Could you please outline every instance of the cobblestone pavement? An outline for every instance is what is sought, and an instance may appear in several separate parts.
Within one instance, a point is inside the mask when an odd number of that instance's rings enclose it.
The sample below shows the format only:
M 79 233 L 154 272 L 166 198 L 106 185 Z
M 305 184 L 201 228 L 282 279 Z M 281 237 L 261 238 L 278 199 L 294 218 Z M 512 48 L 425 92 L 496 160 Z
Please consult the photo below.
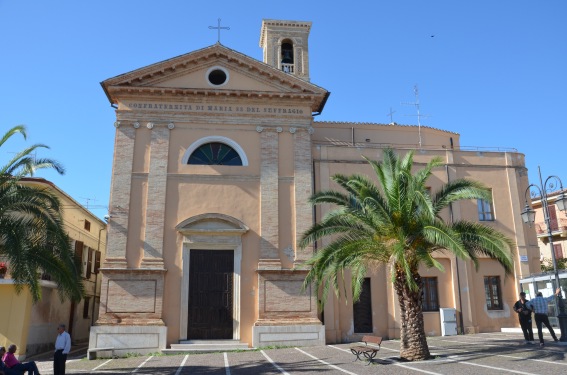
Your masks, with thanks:
M 254 351 L 183 355 L 145 356 L 127 358 L 86 360 L 83 355 L 67 360 L 67 374 L 125 374 L 129 373 L 165 375 L 199 374 L 238 375 L 251 374 L 255 375 L 272 374 L 348 374 L 355 375 L 378 374 L 455 374 L 462 375 L 503 374 L 510 373 L 527 375 L 532 374 L 552 374 L 567 373 L 567 347 L 554 343 L 547 335 L 545 348 L 541 348 L 537 345 L 525 345 L 522 334 L 512 333 L 487 333 L 472 335 L 428 338 L 430 350 L 435 359 L 421 362 L 402 362 L 398 361 L 399 349 L 399 340 L 384 341 L 374 363 L 367 366 L 366 362 L 354 361 L 355 357 L 349 351 L 349 344 L 342 344 L 312 347 L 258 350 Z M 53 374 L 51 360 L 37 360 L 41 375 Z

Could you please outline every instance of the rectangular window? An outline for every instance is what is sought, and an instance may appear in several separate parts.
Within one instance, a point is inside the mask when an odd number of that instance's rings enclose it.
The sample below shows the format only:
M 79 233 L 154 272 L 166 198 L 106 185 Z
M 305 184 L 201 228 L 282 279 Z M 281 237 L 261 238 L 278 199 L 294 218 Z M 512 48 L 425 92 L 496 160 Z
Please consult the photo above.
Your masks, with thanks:
M 494 212 L 492 203 L 485 200 L 479 199 L 477 201 L 478 213 L 479 221 L 494 221 Z
M 555 256 L 556 260 L 562 259 L 564 258 L 562 249 L 562 245 L 560 244 L 553 244 Z
M 85 297 L 84 299 L 83 314 L 83 318 L 88 320 L 89 316 L 90 307 L 89 309 L 90 302 L 90 298 L 92 297 Z
M 88 231 L 90 231 L 91 223 L 87 220 L 85 220 L 84 223 L 84 229 Z
M 485 297 L 488 310 L 502 310 L 503 308 L 501 293 L 500 280 L 500 276 L 484 276 L 485 293 Z
M 423 298 L 422 311 L 439 311 L 439 304 L 437 282 L 437 277 L 423 277 L 422 280 L 423 294 Z

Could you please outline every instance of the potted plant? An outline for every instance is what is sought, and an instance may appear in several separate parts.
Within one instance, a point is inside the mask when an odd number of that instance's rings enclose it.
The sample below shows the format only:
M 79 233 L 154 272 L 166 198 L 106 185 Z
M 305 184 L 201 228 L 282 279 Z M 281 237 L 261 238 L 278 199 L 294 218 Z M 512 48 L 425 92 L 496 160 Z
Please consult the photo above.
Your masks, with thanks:
M 6 273 L 7 273 L 7 266 L 6 262 L 0 262 L 0 279 L 2 279 L 4 278 Z

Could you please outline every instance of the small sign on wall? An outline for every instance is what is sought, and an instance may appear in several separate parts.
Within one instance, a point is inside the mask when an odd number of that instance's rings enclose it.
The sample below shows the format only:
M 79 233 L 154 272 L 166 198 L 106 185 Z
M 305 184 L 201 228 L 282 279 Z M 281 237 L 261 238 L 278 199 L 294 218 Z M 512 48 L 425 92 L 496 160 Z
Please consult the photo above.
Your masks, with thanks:
M 526 255 L 520 255 L 520 261 L 523 262 L 528 262 L 528 256 Z

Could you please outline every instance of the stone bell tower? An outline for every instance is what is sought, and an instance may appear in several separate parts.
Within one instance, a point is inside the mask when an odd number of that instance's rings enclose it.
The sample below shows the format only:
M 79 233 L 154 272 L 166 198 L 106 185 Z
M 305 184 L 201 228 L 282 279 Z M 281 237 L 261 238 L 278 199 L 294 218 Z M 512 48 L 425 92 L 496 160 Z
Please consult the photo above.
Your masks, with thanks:
M 263 19 L 262 24 L 259 46 L 263 49 L 263 62 L 285 72 L 296 76 L 309 82 L 309 69 L 308 38 L 311 26 L 311 22 L 297 21 L 271 20 Z

